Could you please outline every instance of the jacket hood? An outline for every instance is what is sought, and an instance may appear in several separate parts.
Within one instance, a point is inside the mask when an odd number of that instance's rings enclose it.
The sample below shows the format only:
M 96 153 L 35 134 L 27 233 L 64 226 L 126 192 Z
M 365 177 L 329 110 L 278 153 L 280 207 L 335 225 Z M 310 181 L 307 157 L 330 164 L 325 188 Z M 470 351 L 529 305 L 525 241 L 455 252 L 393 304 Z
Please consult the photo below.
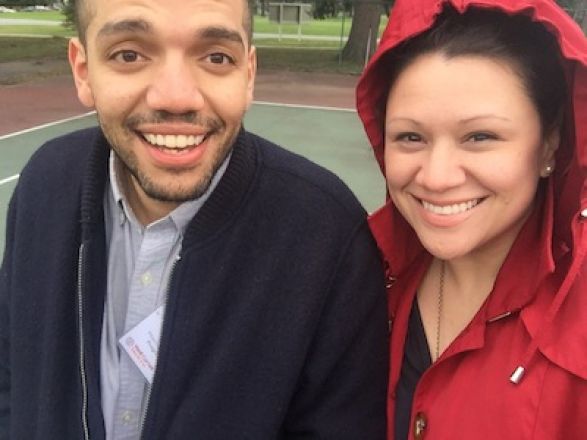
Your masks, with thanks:
M 377 160 L 382 168 L 384 143 L 383 126 L 387 94 L 389 87 L 389 80 L 385 58 L 401 43 L 429 29 L 445 5 L 451 5 L 458 11 L 462 13 L 470 7 L 493 9 L 500 9 L 509 14 L 522 13 L 529 16 L 535 21 L 543 24 L 557 38 L 567 73 L 572 101 L 575 127 L 584 126 L 587 116 L 587 41 L 582 31 L 574 21 L 552 0 L 396 0 L 386 28 L 376 51 L 359 80 L 356 92 L 356 98 L 358 113 L 363 123 Z M 576 133 L 577 149 L 583 152 L 578 158 L 584 174 L 587 166 L 587 134 L 584 129 L 582 133 Z
M 506 261 L 513 259 L 513 255 L 524 255 L 529 279 L 533 278 L 531 285 L 523 287 L 533 296 L 540 281 L 548 274 L 557 271 L 557 261 L 566 261 L 558 267 L 565 274 L 560 276 L 553 296 L 548 300 L 540 301 L 521 314 L 534 341 L 521 363 L 528 363 L 538 350 L 555 362 L 578 375 L 587 378 L 587 354 L 577 356 L 577 350 L 569 349 L 586 340 L 587 334 L 577 329 L 573 322 L 587 322 L 587 295 L 574 296 L 572 301 L 566 301 L 569 291 L 576 286 L 577 279 L 584 287 L 587 276 L 584 263 L 587 244 L 587 63 L 587 39 L 577 24 L 552 0 L 396 0 L 387 27 L 382 36 L 379 46 L 360 79 L 356 91 L 357 108 L 377 160 L 383 172 L 385 105 L 390 84 L 388 55 L 401 43 L 429 29 L 446 4 L 462 13 L 470 7 L 499 9 L 508 14 L 525 14 L 535 22 L 542 24 L 555 38 L 558 43 L 564 71 L 567 79 L 569 103 L 565 113 L 561 143 L 556 153 L 556 165 L 553 175 L 547 179 L 540 217 L 534 216 L 539 225 L 540 257 L 528 262 L 527 251 L 521 250 L 523 239 L 518 240 Z M 396 278 L 423 250 L 413 230 L 394 207 L 389 199 L 385 206 L 370 217 L 370 225 L 386 262 L 389 278 Z M 568 320 L 562 331 L 560 325 L 550 325 L 562 319 Z M 567 348 L 576 355 L 574 359 L 564 353 Z M 569 337 L 575 330 L 582 334 L 577 337 Z M 568 321 L 569 314 L 573 314 L 575 319 Z M 519 311 L 525 304 L 517 304 Z M 512 265 L 505 268 L 511 272 Z

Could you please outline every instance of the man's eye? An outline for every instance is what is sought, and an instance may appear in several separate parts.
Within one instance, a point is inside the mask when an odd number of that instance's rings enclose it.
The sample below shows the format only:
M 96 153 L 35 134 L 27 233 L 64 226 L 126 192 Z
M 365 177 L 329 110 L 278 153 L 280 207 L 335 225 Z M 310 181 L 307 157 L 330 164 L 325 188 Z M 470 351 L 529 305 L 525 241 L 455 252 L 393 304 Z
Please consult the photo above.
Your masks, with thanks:
M 133 63 L 138 61 L 142 58 L 141 57 L 137 52 L 130 50 L 125 50 L 117 52 L 111 56 L 114 60 L 125 63 Z
M 225 54 L 221 53 L 213 53 L 208 56 L 208 59 L 211 63 L 216 64 L 234 64 L 234 60 L 232 58 Z

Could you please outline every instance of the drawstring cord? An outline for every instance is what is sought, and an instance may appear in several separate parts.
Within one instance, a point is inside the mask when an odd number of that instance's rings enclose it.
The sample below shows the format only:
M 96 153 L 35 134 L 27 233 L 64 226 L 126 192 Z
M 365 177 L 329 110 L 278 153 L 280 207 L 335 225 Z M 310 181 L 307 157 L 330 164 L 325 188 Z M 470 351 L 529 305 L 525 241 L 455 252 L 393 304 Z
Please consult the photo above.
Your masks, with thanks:
M 544 319 L 544 323 L 531 343 L 523 356 L 521 364 L 516 367 L 509 379 L 513 384 L 519 384 L 522 380 L 531 361 L 538 350 L 539 342 L 547 327 L 547 324 L 551 322 L 555 317 L 567 296 L 575 280 L 578 275 L 587 251 L 587 235 L 581 231 L 581 242 L 577 249 L 577 255 L 568 271 L 572 275 L 565 278 L 555 298 Z M 582 221 L 583 223 L 586 221 L 583 217 Z

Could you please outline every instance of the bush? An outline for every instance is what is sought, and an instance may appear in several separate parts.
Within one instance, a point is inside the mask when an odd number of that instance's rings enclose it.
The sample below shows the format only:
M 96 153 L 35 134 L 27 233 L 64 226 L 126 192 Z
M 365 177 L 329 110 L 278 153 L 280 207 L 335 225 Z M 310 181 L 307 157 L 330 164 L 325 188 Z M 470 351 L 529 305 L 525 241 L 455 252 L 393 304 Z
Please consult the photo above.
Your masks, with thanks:
M 66 4 L 64 5 L 63 10 L 63 14 L 65 15 L 65 19 L 64 24 L 65 26 L 72 29 L 76 29 L 75 20 L 75 0 L 71 0 Z

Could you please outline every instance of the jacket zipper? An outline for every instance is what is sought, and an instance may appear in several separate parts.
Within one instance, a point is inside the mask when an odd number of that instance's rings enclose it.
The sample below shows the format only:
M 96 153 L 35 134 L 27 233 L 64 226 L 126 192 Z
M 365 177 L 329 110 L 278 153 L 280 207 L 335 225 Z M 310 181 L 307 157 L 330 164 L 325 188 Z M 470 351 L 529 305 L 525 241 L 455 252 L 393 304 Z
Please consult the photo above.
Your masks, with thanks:
M 81 419 L 84 435 L 84 440 L 90 440 L 88 418 L 87 412 L 88 410 L 88 397 L 87 374 L 85 366 L 85 354 L 83 316 L 83 278 L 84 256 L 84 244 L 82 243 L 79 248 L 78 261 L 77 293 L 78 299 L 78 324 L 79 346 L 79 369 L 81 378 L 82 392 L 82 404 Z
M 141 416 L 140 429 L 140 439 L 145 440 L 144 428 L 146 424 L 148 411 L 150 404 L 152 389 L 156 379 L 159 361 L 159 357 L 157 357 L 155 372 L 152 383 L 148 384 L 146 389 L 145 402 Z M 161 337 L 159 345 L 161 347 L 163 336 L 163 332 L 168 315 L 167 310 L 168 301 L 172 283 L 173 283 L 177 265 L 181 259 L 181 255 L 178 254 L 172 266 L 164 297 L 164 304 L 165 308 L 161 326 Z M 159 348 L 157 352 L 160 352 Z

